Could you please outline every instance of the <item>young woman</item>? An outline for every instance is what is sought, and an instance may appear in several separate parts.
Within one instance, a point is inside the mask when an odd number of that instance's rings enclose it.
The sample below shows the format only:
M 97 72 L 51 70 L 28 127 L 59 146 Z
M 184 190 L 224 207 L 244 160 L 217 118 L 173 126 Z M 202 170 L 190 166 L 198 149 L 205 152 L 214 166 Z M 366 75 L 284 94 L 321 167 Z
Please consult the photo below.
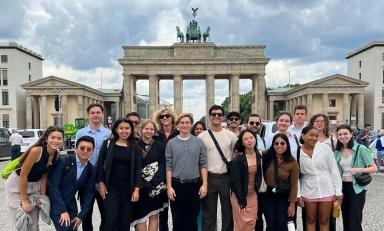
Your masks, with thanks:
M 357 184 L 354 176 L 359 173 L 373 173 L 377 171 L 377 168 L 372 159 L 372 155 L 371 150 L 362 145 L 360 145 L 352 139 L 352 135 L 353 131 L 349 125 L 341 125 L 336 129 L 338 140 L 336 146 L 335 157 L 341 171 L 342 179 L 343 202 L 341 207 L 343 219 L 343 227 L 344 231 L 359 231 L 363 230 L 361 225 L 362 221 L 362 214 L 365 202 L 366 192 L 366 187 Z
M 141 172 L 142 152 L 135 140 L 133 123 L 128 118 L 119 118 L 112 127 L 113 138 L 110 140 L 105 140 L 101 147 L 98 161 L 97 172 L 99 187 L 99 192 L 104 201 L 105 217 L 105 221 L 104 230 L 128 230 L 133 217 L 132 212 L 132 203 L 139 201 L 139 190 L 142 186 Z
M 192 128 L 191 134 L 195 136 L 197 136 L 201 133 L 206 130 L 206 126 L 204 122 L 199 121 L 195 122 L 195 123 Z
M 49 127 L 38 141 L 24 153 L 20 161 L 20 168 L 12 173 L 6 181 L 5 189 L 9 210 L 10 208 L 11 224 L 11 230 L 16 230 L 16 214 L 18 206 L 21 205 L 25 212 L 30 214 L 32 218 L 32 223 L 28 225 L 28 230 L 39 230 L 39 207 L 37 206 L 32 209 L 31 208 L 33 202 L 29 200 L 30 197 L 36 195 L 46 195 L 47 179 L 48 173 L 56 161 L 57 160 L 58 150 L 63 144 L 63 138 L 64 134 L 63 129 L 55 127 Z
M 285 134 L 287 137 L 289 141 L 290 147 L 291 152 L 294 157 L 296 156 L 296 152 L 298 145 L 298 139 L 296 142 L 294 135 L 289 132 L 288 129 L 291 124 L 292 120 L 292 116 L 290 113 L 286 112 L 281 112 L 276 118 L 276 125 L 277 129 L 275 133 L 272 133 L 267 136 L 265 142 L 266 140 L 266 147 L 268 148 L 273 146 L 273 142 L 272 141 L 275 134 Z M 299 139 L 299 137 L 296 138 Z
M 329 220 L 334 200 L 341 204 L 342 196 L 342 190 L 341 179 L 332 149 L 326 144 L 318 142 L 319 132 L 315 127 L 310 125 L 303 128 L 301 137 L 300 138 L 301 147 L 299 156 L 300 174 L 301 172 L 299 195 L 302 195 L 299 199 L 299 204 L 301 207 L 305 206 L 306 216 L 306 231 L 316 231 L 316 222 L 319 221 L 319 231 L 329 231 Z
M 283 133 L 277 133 L 272 140 L 272 146 L 263 153 L 263 169 L 265 182 L 268 186 L 267 191 L 263 197 L 263 202 L 264 214 L 267 226 L 266 231 L 287 231 L 287 222 L 289 217 L 294 217 L 295 213 L 295 204 L 297 200 L 297 197 L 299 169 L 297 162 L 291 155 L 290 144 L 287 136 Z
M 328 116 L 319 113 L 314 115 L 310 118 L 310 125 L 314 127 L 319 131 L 318 138 L 318 142 L 321 143 L 327 144 L 333 151 L 336 145 L 337 139 L 334 137 L 332 135 L 329 131 L 329 121 Z
M 258 208 L 257 196 L 257 192 L 260 187 L 262 179 L 261 166 L 261 154 L 258 152 L 256 142 L 257 139 L 252 131 L 248 129 L 246 129 L 239 134 L 239 138 L 235 145 L 234 150 L 235 155 L 236 155 L 232 161 L 231 172 L 231 177 L 230 175 L 232 192 L 231 199 L 232 209 L 234 224 L 234 230 L 254 230 L 257 221 L 256 220 Z
M 141 138 L 139 141 L 139 145 L 142 150 L 142 168 L 143 188 L 140 192 L 140 198 L 134 207 L 134 216 L 135 220 L 132 225 L 136 225 L 136 230 L 141 231 L 158 231 L 158 214 L 166 207 L 168 207 L 166 191 L 165 176 L 165 145 L 160 142 L 153 139 L 153 137 L 156 131 L 156 125 L 154 121 L 150 120 L 143 121 L 141 128 Z

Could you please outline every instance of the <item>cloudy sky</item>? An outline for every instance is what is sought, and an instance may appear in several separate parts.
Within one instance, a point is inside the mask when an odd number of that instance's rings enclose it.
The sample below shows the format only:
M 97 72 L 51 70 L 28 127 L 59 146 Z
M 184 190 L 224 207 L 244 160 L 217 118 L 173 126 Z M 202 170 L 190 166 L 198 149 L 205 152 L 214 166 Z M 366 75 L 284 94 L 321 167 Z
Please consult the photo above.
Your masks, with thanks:
M 380 0 L 253 0 L 190 0 L 79 0 L 1 0 L 0 15 L 0 43 L 13 41 L 44 55 L 43 76 L 53 75 L 98 88 L 122 88 L 122 69 L 117 61 L 123 54 L 122 45 L 173 45 L 176 35 L 175 26 L 180 26 L 183 31 L 192 18 L 191 7 L 199 7 L 197 20 L 202 28 L 211 27 L 211 40 L 217 45 L 248 45 L 259 44 L 266 45 L 266 56 L 272 60 L 267 66 L 266 82 L 268 87 L 275 87 L 287 84 L 290 75 L 290 83 L 303 83 L 337 73 L 346 74 L 346 54 L 374 40 L 383 40 L 384 1 Z M 184 81 L 184 110 L 193 112 L 198 120 L 205 107 L 204 97 L 205 92 L 202 81 Z M 223 80 L 216 80 L 215 102 L 220 103 L 228 94 L 228 83 Z M 161 98 L 173 103 L 172 81 L 161 81 Z M 138 81 L 138 94 L 148 94 L 148 81 Z M 249 91 L 249 82 L 241 81 L 241 93 Z

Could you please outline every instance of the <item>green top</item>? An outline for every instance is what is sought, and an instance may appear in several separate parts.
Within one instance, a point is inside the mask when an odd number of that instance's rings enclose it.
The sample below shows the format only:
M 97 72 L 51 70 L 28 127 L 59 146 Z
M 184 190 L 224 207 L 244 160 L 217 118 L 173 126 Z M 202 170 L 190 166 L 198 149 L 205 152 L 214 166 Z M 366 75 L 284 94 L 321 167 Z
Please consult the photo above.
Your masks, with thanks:
M 358 144 L 359 143 L 354 142 L 354 145 L 352 149 L 352 168 L 364 168 L 371 165 L 373 160 L 372 157 L 372 151 L 363 145 Z M 367 188 L 363 187 L 357 184 L 354 177 L 352 177 L 353 183 L 353 187 L 356 194 L 357 194 L 361 192 Z M 337 150 L 335 150 L 335 158 L 340 170 L 341 174 L 342 174 L 342 170 L 339 164 L 340 160 L 341 160 L 342 150 L 341 151 Z M 360 146 L 359 149 L 359 153 L 355 161 L 354 161 L 356 153 L 356 148 L 357 150 L 358 145 Z

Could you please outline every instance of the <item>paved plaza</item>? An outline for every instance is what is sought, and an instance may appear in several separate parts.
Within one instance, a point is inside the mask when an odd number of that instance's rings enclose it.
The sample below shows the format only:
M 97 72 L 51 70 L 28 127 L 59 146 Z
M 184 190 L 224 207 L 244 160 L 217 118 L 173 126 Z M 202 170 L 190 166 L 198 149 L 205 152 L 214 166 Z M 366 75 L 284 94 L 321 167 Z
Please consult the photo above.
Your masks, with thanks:
M 363 231 L 384 231 L 384 195 L 382 187 L 384 184 L 384 176 L 383 172 L 373 176 L 373 180 L 369 187 L 367 194 L 367 198 L 364 211 L 363 222 Z M 5 181 L 1 179 L 0 188 L 0 230 L 10 230 L 9 219 L 9 214 L 6 203 L 5 199 L 4 190 Z M 94 227 L 98 227 L 100 220 L 96 203 L 95 204 L 94 213 L 93 215 Z M 53 225 L 50 226 L 41 222 L 40 230 L 46 231 L 55 230 Z M 337 222 L 337 230 L 342 230 L 342 222 L 340 217 Z M 0 164 L 0 169 L 1 169 L 10 161 L 2 161 Z M 301 219 L 300 218 L 298 222 L 301 223 Z M 300 213 L 298 217 L 301 217 Z M 299 224 L 300 228 L 302 226 Z

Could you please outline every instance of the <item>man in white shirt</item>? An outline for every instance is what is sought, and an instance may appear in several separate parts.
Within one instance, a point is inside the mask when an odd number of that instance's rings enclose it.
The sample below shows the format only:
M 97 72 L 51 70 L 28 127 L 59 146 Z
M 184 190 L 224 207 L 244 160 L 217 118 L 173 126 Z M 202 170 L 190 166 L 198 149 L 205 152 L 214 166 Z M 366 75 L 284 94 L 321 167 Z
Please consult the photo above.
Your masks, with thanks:
M 232 209 L 230 201 L 230 179 L 227 172 L 227 168 L 208 130 L 200 134 L 198 138 L 202 140 L 206 150 L 207 156 L 208 184 L 208 191 L 207 195 L 203 200 L 203 230 L 208 231 L 217 231 L 217 206 L 218 196 L 220 196 L 222 219 L 222 231 L 233 231 L 233 224 Z M 221 106 L 213 105 L 209 110 L 209 118 L 211 123 L 211 127 L 210 129 L 224 155 L 224 158 L 230 161 L 234 146 L 237 140 L 237 136 L 232 132 L 221 127 L 221 124 L 223 120 L 224 110 Z
M 10 143 L 11 141 L 11 160 L 13 160 L 20 156 L 21 154 L 21 146 L 20 146 L 23 141 L 22 140 L 23 137 L 16 131 L 18 130 L 13 130 L 13 134 L 10 136 L 9 141 Z
M 297 105 L 294 109 L 293 120 L 293 124 L 288 128 L 288 132 L 290 132 L 294 137 L 296 134 L 297 140 L 296 142 L 298 143 L 298 138 L 299 140 L 301 135 L 302 129 L 308 124 L 305 122 L 307 115 L 307 107 L 304 105 Z
M 260 115 L 256 114 L 252 114 L 247 117 L 245 122 L 246 126 L 246 128 L 251 130 L 256 135 L 257 139 L 257 148 L 260 152 L 266 149 L 265 141 L 259 134 L 260 130 L 262 126 L 262 122 Z

